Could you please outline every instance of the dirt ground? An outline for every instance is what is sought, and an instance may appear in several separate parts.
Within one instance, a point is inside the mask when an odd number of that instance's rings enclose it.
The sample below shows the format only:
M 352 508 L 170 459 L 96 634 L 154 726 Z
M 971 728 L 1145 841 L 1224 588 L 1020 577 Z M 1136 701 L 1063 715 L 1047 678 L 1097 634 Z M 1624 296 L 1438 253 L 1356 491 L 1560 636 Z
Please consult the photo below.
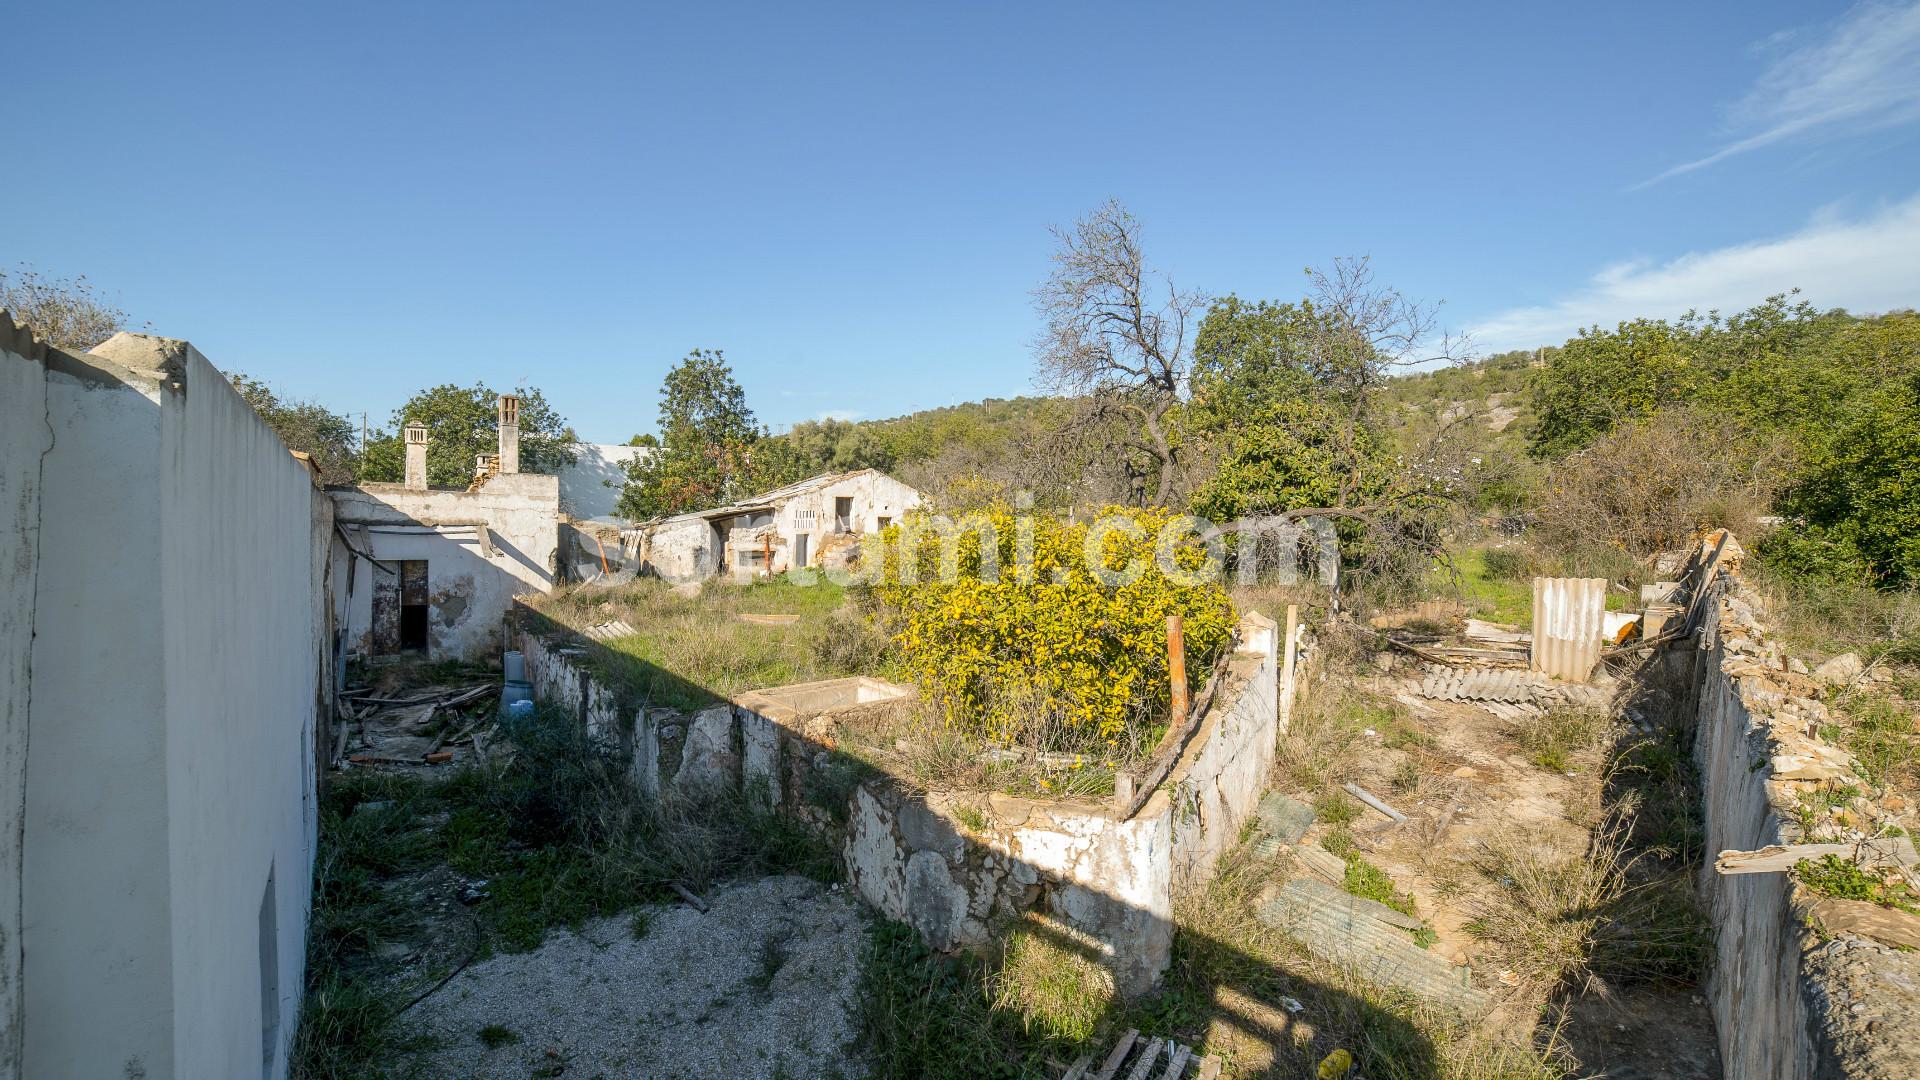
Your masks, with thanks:
M 633 916 L 592 920 L 577 933 L 557 930 L 534 952 L 496 955 L 467 969 L 409 1013 L 408 1025 L 438 1043 L 422 1060 L 422 1076 L 439 1080 L 524 1080 L 529 1077 L 785 1078 L 789 1080 L 859 1076 L 856 1005 L 867 919 L 847 891 L 799 877 L 770 877 L 715 889 L 706 914 L 683 905 L 638 908 Z

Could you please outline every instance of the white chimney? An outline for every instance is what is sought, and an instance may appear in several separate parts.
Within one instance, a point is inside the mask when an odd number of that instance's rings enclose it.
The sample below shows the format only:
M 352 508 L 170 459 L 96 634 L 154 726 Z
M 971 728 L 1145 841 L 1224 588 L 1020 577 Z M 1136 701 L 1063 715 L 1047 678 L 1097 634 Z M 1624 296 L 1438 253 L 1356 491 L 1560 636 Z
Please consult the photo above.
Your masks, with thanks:
M 498 400 L 498 429 L 499 449 L 498 472 L 503 475 L 519 473 L 519 453 L 518 398 L 512 395 L 501 395 Z
M 404 426 L 405 452 L 405 475 L 404 486 L 411 490 L 426 490 L 428 486 L 427 477 L 427 428 L 423 422 L 413 421 Z

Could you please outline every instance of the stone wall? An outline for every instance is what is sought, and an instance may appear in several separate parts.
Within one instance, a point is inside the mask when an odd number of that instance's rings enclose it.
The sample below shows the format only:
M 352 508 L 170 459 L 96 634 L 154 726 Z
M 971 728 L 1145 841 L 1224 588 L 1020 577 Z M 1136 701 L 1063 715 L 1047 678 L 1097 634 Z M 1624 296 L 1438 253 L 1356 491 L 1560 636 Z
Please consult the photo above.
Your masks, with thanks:
M 24 569 L 32 590 L 6 590 L 8 725 L 28 727 L 26 762 L 0 774 L 0 805 L 23 807 L 17 886 L 21 902 L 18 979 L 19 1039 L 0 1043 L 0 1076 L 283 1077 L 302 994 L 305 934 L 317 822 L 315 757 L 330 681 L 324 552 L 332 518 L 309 473 L 200 353 L 184 341 L 121 333 L 85 355 L 15 340 L 0 342 L 8 448 L 4 456 L 10 574 Z M 22 669 L 14 631 L 31 626 Z M 36 501 L 20 481 L 35 472 Z
M 1204 882 L 1256 805 L 1277 745 L 1278 639 L 1272 622 L 1254 612 L 1242 619 L 1242 647 L 1228 665 L 1220 695 L 1169 777 L 1134 817 L 1122 820 L 1109 800 L 1034 800 L 1001 795 L 912 795 L 883 780 L 868 782 L 857 794 L 846 845 L 849 874 L 854 887 L 881 912 L 915 927 L 934 948 L 953 949 L 986 943 L 996 921 L 1037 906 L 1090 941 L 1124 997 L 1152 989 L 1168 964 L 1173 930 L 1172 902 L 1176 892 Z
M 623 700 L 592 674 L 591 643 L 567 636 L 522 608 L 518 639 L 536 696 L 570 712 L 590 731 L 629 753 L 635 786 L 654 799 L 739 788 L 836 831 L 844 817 L 844 853 L 851 883 L 874 908 L 919 930 L 932 947 L 949 950 L 985 944 L 998 924 L 1028 910 L 1044 910 L 1081 936 L 1111 970 L 1117 990 L 1131 997 L 1153 987 L 1169 962 L 1176 892 L 1204 882 L 1257 803 L 1276 749 L 1279 639 L 1273 622 L 1254 612 L 1242 619 L 1240 650 L 1230 659 L 1218 698 L 1165 782 L 1136 815 L 1121 821 L 1109 800 L 1026 799 L 996 794 L 913 794 L 884 776 L 846 784 L 848 761 L 833 752 L 835 726 L 851 711 L 884 707 L 909 691 L 874 679 L 838 679 L 748 693 L 689 715 Z M 843 815 L 821 810 L 820 793 L 851 789 Z
M 1731 1080 L 1920 1076 L 1920 985 L 1901 990 L 1900 954 L 1875 942 L 1815 925 L 1817 899 L 1785 872 L 1725 874 L 1705 867 L 1703 889 L 1716 935 L 1716 957 L 1708 987 L 1726 1076 Z M 1821 741 L 1817 729 L 1830 718 L 1815 681 L 1770 638 L 1761 599 L 1739 573 L 1744 552 L 1723 532 L 1696 552 L 1690 572 L 1694 634 L 1677 644 L 1670 660 L 1691 664 L 1691 693 L 1697 706 L 1696 757 L 1702 776 L 1707 852 L 1748 851 L 1815 840 L 1862 840 L 1894 823 L 1894 816 L 1863 796 L 1845 808 L 1853 824 L 1826 823 L 1817 837 L 1803 835 L 1802 796 L 1842 784 L 1869 791 L 1848 754 Z M 1865 993 L 1877 969 L 1891 980 L 1879 992 Z M 1830 962 L 1838 949 L 1854 960 L 1842 966 Z M 1844 986 L 1829 970 L 1850 969 Z

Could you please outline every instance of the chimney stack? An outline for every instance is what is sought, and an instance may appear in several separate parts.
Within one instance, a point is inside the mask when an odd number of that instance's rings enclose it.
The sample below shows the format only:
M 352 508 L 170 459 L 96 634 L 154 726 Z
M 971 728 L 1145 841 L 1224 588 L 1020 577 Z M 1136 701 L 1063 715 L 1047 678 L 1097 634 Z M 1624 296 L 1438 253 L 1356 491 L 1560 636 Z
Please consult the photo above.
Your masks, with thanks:
M 503 475 L 519 473 L 519 451 L 518 398 L 513 395 L 500 395 L 498 402 L 498 435 L 499 443 L 498 472 Z
M 426 490 L 428 486 L 427 477 L 427 452 L 428 438 L 426 425 L 418 420 L 404 425 L 405 453 L 405 475 L 404 486 L 411 490 Z

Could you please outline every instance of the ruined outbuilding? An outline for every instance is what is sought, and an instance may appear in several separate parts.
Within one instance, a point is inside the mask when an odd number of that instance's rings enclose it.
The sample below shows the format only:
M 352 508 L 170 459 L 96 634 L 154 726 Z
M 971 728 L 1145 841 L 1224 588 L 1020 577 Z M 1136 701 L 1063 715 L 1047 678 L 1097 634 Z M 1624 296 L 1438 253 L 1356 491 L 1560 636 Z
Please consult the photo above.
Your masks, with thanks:
M 551 591 L 556 577 L 561 515 L 559 477 L 519 472 L 516 398 L 500 397 L 500 454 L 480 463 L 475 482 L 467 489 L 431 489 L 426 482 L 427 429 L 409 424 L 405 432 L 406 483 L 370 483 L 329 489 L 337 514 L 333 548 L 334 604 L 345 655 L 373 658 L 411 654 L 435 658 L 476 659 L 500 651 L 503 617 L 516 595 Z
M 921 492 L 879 471 L 868 469 L 809 478 L 727 506 L 648 522 L 622 532 L 623 558 L 643 571 L 676 582 L 695 581 L 724 573 L 746 576 L 776 575 L 792 569 L 845 566 L 857 552 L 860 536 L 885 529 L 923 501 Z

